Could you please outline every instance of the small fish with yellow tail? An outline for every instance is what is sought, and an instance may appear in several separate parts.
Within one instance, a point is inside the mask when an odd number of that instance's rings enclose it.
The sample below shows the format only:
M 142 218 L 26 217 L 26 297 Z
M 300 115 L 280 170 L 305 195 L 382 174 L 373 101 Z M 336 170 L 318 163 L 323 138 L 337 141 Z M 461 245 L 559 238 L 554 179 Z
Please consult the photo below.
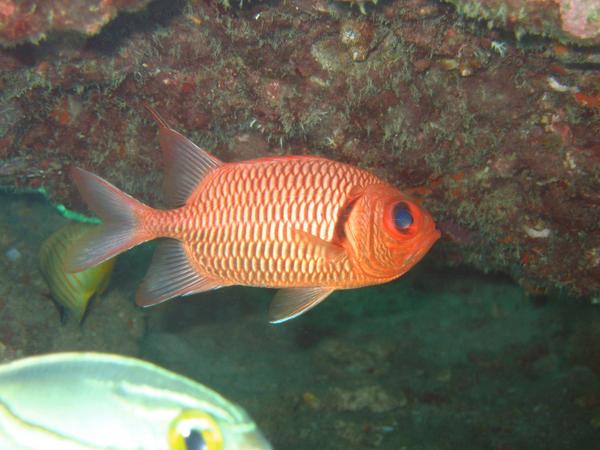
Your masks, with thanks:
M 142 360 L 115 355 L 98 353 L 60 353 L 26 358 L 0 366 L 0 449 L 7 450 L 273 450 L 252 420 L 244 410 L 210 389 L 189 379 Z
M 62 227 L 50 236 L 42 245 L 39 252 L 39 268 L 50 290 L 52 296 L 56 303 L 74 316 L 77 321 L 81 323 L 85 315 L 90 299 L 96 294 L 101 294 L 108 285 L 114 265 L 115 259 L 110 258 L 103 262 L 79 272 L 70 273 L 65 270 L 65 258 L 70 245 L 88 231 L 92 230 L 96 225 L 80 223 L 71 223 Z
M 165 191 L 170 210 L 154 209 L 141 203 L 98 176 L 78 168 L 72 169 L 72 176 L 88 206 L 102 219 L 103 224 L 82 237 L 68 255 L 67 270 L 82 271 L 150 239 L 167 238 L 159 244 L 147 275 L 136 295 L 137 304 L 147 307 L 178 296 L 194 294 L 226 286 L 237 285 L 279 288 L 270 306 L 269 317 L 271 323 L 283 322 L 299 315 L 320 303 L 335 290 L 355 288 L 388 282 L 404 274 L 424 256 L 440 235 L 431 216 L 408 195 L 366 171 L 346 164 L 318 157 L 289 156 L 264 158 L 225 164 L 172 129 L 156 112 L 151 111 L 159 124 L 159 138 L 166 162 Z

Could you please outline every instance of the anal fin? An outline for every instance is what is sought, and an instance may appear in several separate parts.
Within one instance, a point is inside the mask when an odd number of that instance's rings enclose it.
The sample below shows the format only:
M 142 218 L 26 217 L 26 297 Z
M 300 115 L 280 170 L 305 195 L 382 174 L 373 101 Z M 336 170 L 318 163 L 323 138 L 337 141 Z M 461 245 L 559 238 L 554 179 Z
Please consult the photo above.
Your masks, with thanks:
M 165 239 L 160 243 L 153 257 L 152 262 L 147 274 L 136 295 L 136 304 L 143 307 L 159 304 L 174 297 L 193 294 L 215 289 L 220 287 L 219 283 L 205 277 L 194 270 L 189 261 L 182 243 L 173 239 Z
M 273 324 L 281 323 L 292 319 L 302 314 L 320 303 L 335 290 L 332 288 L 311 287 L 309 288 L 287 288 L 279 290 L 276 294 L 270 306 L 269 313 L 269 322 Z

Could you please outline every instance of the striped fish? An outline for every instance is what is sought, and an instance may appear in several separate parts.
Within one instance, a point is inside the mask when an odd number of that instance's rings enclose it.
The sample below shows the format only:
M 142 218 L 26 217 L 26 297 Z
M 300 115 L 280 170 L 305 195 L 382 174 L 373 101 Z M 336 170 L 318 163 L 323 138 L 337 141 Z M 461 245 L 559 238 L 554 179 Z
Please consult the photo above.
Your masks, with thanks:
M 65 258 L 70 245 L 76 240 L 87 232 L 93 229 L 96 225 L 77 223 L 72 223 L 62 227 L 50 236 L 42 245 L 39 252 L 39 268 L 50 290 L 53 299 L 75 317 L 79 323 L 83 320 L 89 302 L 93 295 L 102 293 L 107 287 L 114 264 L 115 259 L 109 259 L 97 265 L 84 270 L 80 272 L 70 273 L 65 270 Z
M 29 357 L 0 365 L 0 450 L 272 450 L 271 446 L 246 411 L 202 384 L 142 360 L 111 354 L 78 352 L 74 353 L 54 353 Z
M 406 194 L 373 175 L 356 167 L 322 158 L 293 156 L 266 158 L 234 163 L 224 163 L 198 147 L 170 127 L 153 111 L 160 126 L 160 142 L 167 161 L 166 190 L 168 203 L 174 209 L 158 210 L 146 206 L 94 174 L 78 168 L 73 169 L 72 176 L 84 200 L 104 223 L 84 236 L 68 255 L 67 270 L 82 271 L 145 241 L 168 237 L 159 245 L 146 278 L 138 291 L 136 300 L 139 305 L 149 306 L 177 296 L 197 293 L 225 286 L 240 285 L 282 288 L 276 295 L 270 309 L 270 322 L 277 323 L 293 318 L 324 300 L 332 291 L 383 283 L 401 276 L 422 258 L 440 235 L 430 215 Z

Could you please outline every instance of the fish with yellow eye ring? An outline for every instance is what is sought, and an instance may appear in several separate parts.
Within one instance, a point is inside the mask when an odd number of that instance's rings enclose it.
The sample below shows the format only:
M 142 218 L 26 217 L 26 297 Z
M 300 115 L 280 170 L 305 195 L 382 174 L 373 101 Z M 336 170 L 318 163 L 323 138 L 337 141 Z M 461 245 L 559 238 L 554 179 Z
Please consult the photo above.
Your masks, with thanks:
M 94 229 L 95 225 L 80 223 L 70 223 L 60 228 L 44 241 L 40 248 L 38 266 L 50 290 L 51 296 L 61 309 L 61 316 L 65 311 L 74 316 L 79 323 L 83 321 L 89 302 L 94 295 L 102 293 L 108 286 L 116 258 L 110 259 L 98 265 L 76 273 L 68 273 L 65 269 L 65 258 L 71 244 L 90 230 Z
M 252 419 L 244 410 L 203 385 L 150 363 L 137 359 L 109 354 L 80 352 L 76 353 L 59 353 L 25 358 L 0 366 L 0 450 L 141 450 L 273 450 Z

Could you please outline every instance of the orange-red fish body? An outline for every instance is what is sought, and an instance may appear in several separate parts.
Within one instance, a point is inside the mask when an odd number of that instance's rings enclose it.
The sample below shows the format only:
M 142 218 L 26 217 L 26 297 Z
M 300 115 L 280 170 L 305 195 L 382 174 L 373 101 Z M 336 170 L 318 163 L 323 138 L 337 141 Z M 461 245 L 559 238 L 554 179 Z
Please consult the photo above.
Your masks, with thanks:
M 317 157 L 288 157 L 266 158 L 236 163 L 223 163 L 203 151 L 173 130 L 157 117 L 161 126 L 161 144 L 168 160 L 173 158 L 167 180 L 167 193 L 176 208 L 162 211 L 145 206 L 94 175 L 78 170 L 73 174 L 84 197 L 107 225 L 104 231 L 90 237 L 84 245 L 87 251 L 74 256 L 71 268 L 80 269 L 146 240 L 164 237 L 171 238 L 159 247 L 148 275 L 138 293 L 137 300 L 140 305 L 151 305 L 173 297 L 235 284 L 280 288 L 271 309 L 271 322 L 280 322 L 296 316 L 320 302 L 333 291 L 382 283 L 397 278 L 417 263 L 439 237 L 432 218 L 407 195 L 368 172 L 346 164 Z M 121 211 L 116 206 L 119 201 L 124 205 Z
M 157 235 L 167 235 L 183 242 L 196 270 L 223 285 L 237 284 L 270 287 L 291 287 L 324 286 L 340 289 L 373 284 L 370 276 L 351 264 L 349 254 L 327 255 L 329 247 L 322 248 L 321 243 L 335 242 L 336 225 L 351 190 L 379 182 L 376 178 L 366 172 L 347 165 L 320 158 L 289 157 L 263 159 L 246 163 L 224 164 L 200 184 L 186 205 L 177 211 L 175 216 L 170 212 L 150 217 L 148 223 L 155 227 L 152 232 Z

